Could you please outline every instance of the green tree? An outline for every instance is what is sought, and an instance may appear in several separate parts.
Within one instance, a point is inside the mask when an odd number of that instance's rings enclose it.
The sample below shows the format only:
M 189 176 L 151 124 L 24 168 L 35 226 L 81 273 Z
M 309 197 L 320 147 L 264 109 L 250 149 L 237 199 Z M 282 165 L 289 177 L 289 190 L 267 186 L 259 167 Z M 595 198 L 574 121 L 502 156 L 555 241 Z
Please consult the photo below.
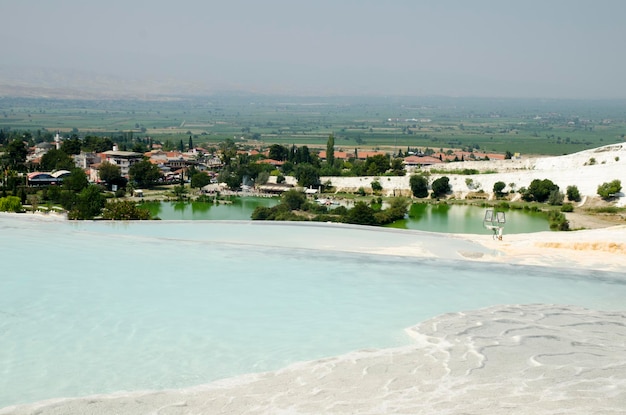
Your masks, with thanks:
M 191 134 L 189 137 L 188 146 L 188 147 L 190 151 L 194 148 L 193 146 L 193 142 Z
M 75 163 L 71 156 L 70 156 L 62 150 L 51 149 L 42 156 L 39 168 L 43 171 L 66 170 L 70 170 L 75 167 Z
M 371 187 L 374 192 L 382 191 L 384 189 L 378 180 L 375 180 L 371 182 Z
M 306 196 L 301 192 L 295 189 L 291 189 L 284 193 L 281 198 L 282 203 L 288 206 L 290 210 L 299 210 L 306 202 Z
M 565 215 L 561 212 L 553 210 L 548 213 L 548 217 L 549 225 L 550 229 L 556 231 L 566 231 L 570 230 L 569 223 Z
M 289 155 L 289 149 L 286 147 L 282 145 L 278 144 L 274 144 L 270 146 L 269 150 L 268 157 L 273 160 L 284 161 L 288 159 Z
M 221 170 L 218 176 L 218 181 L 221 183 L 225 183 L 231 189 L 236 189 L 240 187 L 242 182 L 242 175 L 232 166 L 227 166 Z
M 564 200 L 564 194 L 557 189 L 552 190 L 547 200 L 548 204 L 555 206 L 558 205 L 562 205 Z
M 159 167 L 149 161 L 145 159 L 141 161 L 132 165 L 129 169 L 129 175 L 130 179 L 136 183 L 138 187 L 142 187 L 147 188 L 151 187 L 158 183 L 158 182 L 161 177 L 161 173 Z
M 353 208 L 349 210 L 346 216 L 346 221 L 351 224 L 370 225 L 374 225 L 378 223 L 375 217 L 375 213 L 373 209 L 365 203 L 361 201 L 356 202 Z
M 393 158 L 391 162 L 391 168 L 392 170 L 394 175 L 399 176 L 404 176 L 406 173 L 404 164 L 402 158 Z
M 79 193 L 73 208 L 68 214 L 68 219 L 88 220 L 100 215 L 106 203 L 106 199 L 97 185 L 90 185 Z
M 177 200 L 181 201 L 184 200 L 185 196 L 188 192 L 188 190 L 184 185 L 182 182 L 180 185 L 176 185 L 173 189 L 173 193 Z
M 80 139 L 76 135 L 72 135 L 70 139 L 63 141 L 60 148 L 65 154 L 69 155 L 73 155 L 80 154 L 81 150 L 82 143 Z
M 63 188 L 70 191 L 75 192 L 79 192 L 89 186 L 89 182 L 85 173 L 82 169 L 78 168 L 73 168 L 70 172 L 70 174 L 63 179 Z
M 86 136 L 83 142 L 83 147 L 84 151 L 97 153 L 101 153 L 107 151 L 112 150 L 114 142 L 110 138 L 106 137 Z
M 116 165 L 107 161 L 103 161 L 98 169 L 98 174 L 100 179 L 106 183 L 109 188 L 111 184 L 116 184 L 122 178 L 120 166 Z
M 329 166 L 333 166 L 334 164 L 335 159 L 334 148 L 335 141 L 334 136 L 335 135 L 331 134 L 328 139 L 327 142 L 326 159 L 327 163 Z
M 409 181 L 410 187 L 413 195 L 418 198 L 424 198 L 428 196 L 428 178 L 422 175 L 412 175 Z
M 534 179 L 526 191 L 522 196 L 524 200 L 529 201 L 536 201 L 542 203 L 546 201 L 554 190 L 559 190 L 559 187 L 550 180 L 546 179 L 541 180 L 539 179 Z
M 621 181 L 616 179 L 610 182 L 606 182 L 597 187 L 597 193 L 601 198 L 605 200 L 609 200 L 615 197 L 617 193 L 621 192 Z
M 310 164 L 301 164 L 296 166 L 295 176 L 301 186 L 305 187 L 318 186 L 319 184 L 319 170 Z
M 21 212 L 23 209 L 21 201 L 19 197 L 15 196 L 9 196 L 0 198 L 0 211 L 5 212 Z
M 500 181 L 496 182 L 495 182 L 493 186 L 493 192 L 495 193 L 496 197 L 501 197 L 505 194 L 504 193 L 503 191 L 506 186 L 506 185 L 504 182 Z
M 25 142 L 21 140 L 15 139 L 7 144 L 6 150 L 4 156 L 7 166 L 11 169 L 20 172 L 26 170 L 24 165 L 28 152 L 28 150 Z
M 290 161 L 296 164 L 307 163 L 313 164 L 313 158 L 307 145 L 305 145 L 299 148 L 292 147 L 289 156 L 289 161 Z
M 566 192 L 567 197 L 569 201 L 579 202 L 581 200 L 581 196 L 579 190 L 576 185 L 572 185 L 567 187 Z
M 399 197 L 390 199 L 389 208 L 374 213 L 377 225 L 383 225 L 387 224 L 392 223 L 397 220 L 403 219 L 406 216 L 409 202 L 406 198 Z
M 133 144 L 132 151 L 134 152 L 142 154 L 146 152 L 146 147 L 144 143 L 140 142 L 136 142 Z
M 433 181 L 432 185 L 431 185 L 433 193 L 433 197 L 438 198 L 443 196 L 450 192 L 449 177 L 443 176 Z
M 221 159 L 225 166 L 229 166 L 232 160 L 236 158 L 237 152 L 237 148 L 236 144 L 234 140 L 229 138 L 219 144 L 219 148 Z
M 270 173 L 266 171 L 261 171 L 257 176 L 257 178 L 255 182 L 255 184 L 260 185 L 266 184 L 268 182 L 270 175 Z
M 390 159 L 389 155 L 378 154 L 373 156 L 367 157 L 365 164 L 365 174 L 370 175 L 381 175 L 385 173 L 389 169 L 390 165 Z
M 203 172 L 197 171 L 192 174 L 191 178 L 191 182 L 190 184 L 192 188 L 201 188 L 209 184 L 210 184 L 211 179 L 209 175 Z

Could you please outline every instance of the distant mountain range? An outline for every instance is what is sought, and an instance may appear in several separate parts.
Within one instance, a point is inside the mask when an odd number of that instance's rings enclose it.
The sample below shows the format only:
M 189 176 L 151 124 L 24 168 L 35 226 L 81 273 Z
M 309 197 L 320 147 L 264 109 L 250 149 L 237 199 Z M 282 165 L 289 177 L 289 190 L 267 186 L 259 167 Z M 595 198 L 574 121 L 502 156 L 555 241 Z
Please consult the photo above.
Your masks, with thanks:
M 36 98 L 73 99 L 123 99 L 162 100 L 177 96 L 191 96 L 208 95 L 214 93 L 207 85 L 176 80 L 134 79 L 125 79 L 121 77 L 71 70 L 19 68 L 0 66 L 0 96 Z

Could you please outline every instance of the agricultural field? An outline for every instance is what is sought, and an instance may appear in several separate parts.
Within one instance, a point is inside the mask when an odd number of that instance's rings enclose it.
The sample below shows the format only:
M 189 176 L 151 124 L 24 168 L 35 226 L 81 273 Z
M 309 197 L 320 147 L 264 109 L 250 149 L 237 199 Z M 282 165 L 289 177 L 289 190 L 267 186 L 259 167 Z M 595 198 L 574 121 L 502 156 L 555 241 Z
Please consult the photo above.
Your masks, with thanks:
M 470 148 L 486 152 L 554 155 L 574 153 L 581 150 L 624 141 L 626 132 L 626 101 L 529 100 L 472 98 L 345 97 L 210 96 L 143 100 L 72 100 L 0 97 L 0 130 L 28 130 L 37 138 L 59 131 L 65 134 L 118 136 L 131 134 L 136 138 L 150 137 L 154 141 L 177 143 L 192 136 L 195 144 L 217 143 L 229 138 L 255 145 L 284 144 L 323 149 L 330 134 L 334 134 L 336 150 L 379 149 L 390 151 L 419 148 L 426 149 Z

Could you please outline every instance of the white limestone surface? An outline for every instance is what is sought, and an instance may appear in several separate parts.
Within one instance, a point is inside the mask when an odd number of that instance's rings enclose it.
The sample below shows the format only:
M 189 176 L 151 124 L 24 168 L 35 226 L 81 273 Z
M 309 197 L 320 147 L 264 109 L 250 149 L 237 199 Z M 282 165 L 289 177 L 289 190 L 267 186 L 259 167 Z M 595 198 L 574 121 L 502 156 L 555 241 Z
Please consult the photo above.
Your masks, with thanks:
M 415 339 L 415 345 L 383 350 L 365 350 L 319 361 L 300 363 L 275 372 L 243 376 L 193 388 L 158 392 L 137 392 L 50 401 L 1 409 L 0 414 L 190 414 L 504 414 L 623 414 L 626 403 L 626 316 L 625 312 L 603 312 L 574 307 L 547 305 L 496 306 L 464 313 L 446 314 L 424 322 L 407 330 Z

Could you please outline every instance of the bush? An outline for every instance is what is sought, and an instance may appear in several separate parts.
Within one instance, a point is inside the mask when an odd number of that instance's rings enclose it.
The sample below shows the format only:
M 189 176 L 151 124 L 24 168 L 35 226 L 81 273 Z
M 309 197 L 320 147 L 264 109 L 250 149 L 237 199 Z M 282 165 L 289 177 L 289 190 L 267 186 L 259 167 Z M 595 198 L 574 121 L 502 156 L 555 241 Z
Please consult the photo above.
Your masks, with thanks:
M 548 213 L 549 226 L 551 230 L 566 231 L 570 230 L 569 226 L 569 222 L 566 218 L 564 214 L 558 211 L 553 210 Z
M 201 188 L 209 184 L 210 184 L 211 178 L 209 175 L 203 172 L 197 172 L 192 175 L 191 180 L 190 186 L 193 188 Z
M 428 196 L 428 180 L 425 176 L 421 175 L 414 175 L 410 177 L 410 187 L 413 195 L 418 198 L 424 198 Z
M 501 197 L 505 194 L 504 193 L 503 191 L 506 186 L 506 185 L 504 182 L 500 181 L 496 182 L 495 182 L 493 186 L 493 191 L 497 197 Z
M 567 198 L 569 201 L 580 202 L 581 198 L 581 196 L 578 188 L 574 185 L 567 187 L 566 192 Z
M 257 206 L 254 210 L 251 215 L 251 219 L 254 220 L 268 220 L 271 214 L 271 208 L 263 206 Z
M 536 201 L 541 203 L 546 201 L 550 196 L 553 191 L 558 191 L 559 187 L 550 180 L 548 179 L 540 180 L 535 178 L 531 183 L 528 189 L 523 193 L 522 198 L 526 201 Z
M 548 198 L 548 203 L 553 206 L 562 204 L 564 199 L 564 195 L 557 188 L 551 192 Z
M 433 181 L 432 185 L 433 197 L 437 198 L 445 195 L 450 192 L 449 178 L 445 176 L 442 177 Z
M 293 189 L 284 193 L 282 197 L 282 203 L 287 205 L 290 210 L 297 210 L 301 208 L 306 202 L 306 196 L 301 192 Z
M 570 203 L 564 203 L 561 207 L 561 212 L 573 212 L 574 210 L 574 206 Z
M 376 192 L 378 191 L 382 191 L 383 189 L 383 188 L 379 181 L 375 180 L 376 181 L 372 181 L 371 186 L 372 190 Z
M 349 210 L 346 218 L 348 223 L 354 224 L 367 225 L 374 225 L 377 223 L 376 219 L 374 215 L 374 210 L 363 202 L 357 202 L 352 209 Z
M 68 213 L 68 219 L 75 220 L 89 220 L 101 214 L 106 202 L 107 201 L 97 185 L 90 185 L 84 189 L 77 195 L 75 195 L 74 202 L 71 209 Z
M 606 200 L 610 200 L 611 198 L 615 197 L 615 195 L 621 191 L 621 181 L 616 179 L 610 182 L 606 182 L 597 187 L 597 194 L 602 197 L 602 199 Z
M 21 201 L 19 197 L 15 196 L 8 196 L 6 197 L 0 198 L 0 211 L 7 212 L 21 212 L 23 209 Z
M 102 214 L 104 219 L 113 220 L 149 220 L 151 216 L 150 212 L 146 209 L 139 208 L 133 201 L 116 201 L 114 202 L 108 202 L 105 207 Z

